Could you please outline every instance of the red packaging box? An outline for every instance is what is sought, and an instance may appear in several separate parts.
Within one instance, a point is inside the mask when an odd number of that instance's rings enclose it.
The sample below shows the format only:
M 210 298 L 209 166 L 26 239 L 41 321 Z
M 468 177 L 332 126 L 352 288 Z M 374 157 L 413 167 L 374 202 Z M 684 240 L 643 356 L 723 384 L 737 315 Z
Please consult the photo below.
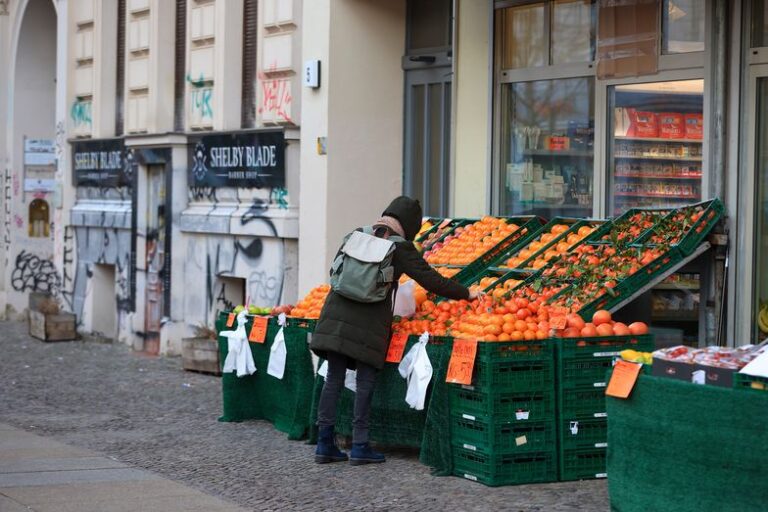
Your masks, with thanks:
M 637 111 L 633 109 L 630 109 L 630 114 L 631 124 L 628 136 L 638 137 L 657 138 L 659 135 L 657 114 L 650 112 Z
M 661 113 L 659 116 L 659 138 L 677 139 L 681 139 L 685 137 L 685 128 L 684 115 L 679 113 Z
M 685 137 L 689 139 L 695 139 L 699 140 L 703 138 L 703 115 L 699 113 L 685 114 Z

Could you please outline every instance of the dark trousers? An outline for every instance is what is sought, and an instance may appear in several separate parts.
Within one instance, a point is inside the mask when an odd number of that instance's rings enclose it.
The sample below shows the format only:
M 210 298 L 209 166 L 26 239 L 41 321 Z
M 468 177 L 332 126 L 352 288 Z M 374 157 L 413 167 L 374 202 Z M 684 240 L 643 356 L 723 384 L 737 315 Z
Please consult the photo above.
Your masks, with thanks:
M 317 426 L 322 427 L 334 426 L 336 422 L 337 405 L 345 380 L 348 358 L 340 353 L 328 352 L 328 370 L 318 406 L 318 415 Z M 366 364 L 356 361 L 356 389 L 354 405 L 353 432 L 353 443 L 367 443 L 369 439 L 369 422 L 372 397 L 377 372 L 375 368 Z

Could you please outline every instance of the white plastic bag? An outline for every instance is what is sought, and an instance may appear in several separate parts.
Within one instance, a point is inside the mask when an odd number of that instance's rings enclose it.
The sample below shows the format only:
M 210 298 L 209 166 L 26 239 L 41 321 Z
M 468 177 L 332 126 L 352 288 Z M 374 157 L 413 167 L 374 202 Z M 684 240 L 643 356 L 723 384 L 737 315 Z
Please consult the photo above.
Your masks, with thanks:
M 399 372 L 403 378 L 407 379 L 407 391 L 405 400 L 411 408 L 418 410 L 423 410 L 428 386 L 433 374 L 433 369 L 426 350 L 426 346 L 429 338 L 429 332 L 424 332 L 420 337 L 418 343 L 412 347 L 402 360 L 398 368 Z
M 412 316 L 416 310 L 416 304 L 414 295 L 415 281 L 411 279 L 399 286 L 395 295 L 394 314 L 395 316 L 408 317 Z
M 356 371 L 348 369 L 346 371 L 344 386 L 354 392 L 356 392 Z M 320 366 L 317 372 L 317 374 L 321 376 L 325 379 L 327 379 L 328 363 L 326 359 Z
M 219 335 L 228 339 L 228 352 L 224 363 L 223 372 L 227 373 L 235 371 L 238 377 L 253 374 L 256 370 L 255 364 L 253 358 L 248 342 L 245 326 L 247 320 L 246 315 L 246 311 L 241 311 L 237 316 L 237 328 L 233 331 L 222 331 Z
M 286 324 L 286 317 L 282 312 L 278 318 L 278 322 L 281 327 L 276 335 L 270 350 L 270 355 L 268 364 L 267 373 L 272 376 L 282 380 L 285 368 L 287 355 L 287 349 L 285 343 L 284 332 L 284 328 Z

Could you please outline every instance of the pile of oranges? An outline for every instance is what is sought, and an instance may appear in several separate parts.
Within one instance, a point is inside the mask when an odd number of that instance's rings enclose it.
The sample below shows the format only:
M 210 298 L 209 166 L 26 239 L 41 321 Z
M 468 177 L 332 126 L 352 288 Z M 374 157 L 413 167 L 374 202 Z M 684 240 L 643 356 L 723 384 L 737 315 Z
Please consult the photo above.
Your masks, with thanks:
M 526 247 L 510 258 L 505 262 L 505 267 L 511 268 L 515 268 L 519 267 L 529 259 L 535 256 L 537 257 L 525 266 L 537 270 L 543 268 L 552 258 L 566 254 L 572 249 L 574 245 L 581 241 L 593 232 L 596 229 L 588 225 L 581 226 L 578 230 L 565 236 L 565 233 L 569 230 L 570 226 L 563 224 L 555 224 L 548 233 L 544 233 Z M 542 251 L 548 244 L 552 244 L 546 250 Z
M 454 231 L 455 236 L 447 236 L 444 243 L 439 242 L 433 245 L 431 249 L 424 254 L 426 261 L 433 265 L 439 264 L 468 265 L 519 229 L 516 224 L 509 223 L 504 219 L 487 216 L 467 227 L 457 227 Z
M 591 322 L 585 322 L 581 316 L 577 314 L 569 314 L 566 319 L 567 323 L 566 328 L 558 335 L 568 338 L 582 337 L 609 336 L 617 336 L 640 335 L 649 334 L 648 326 L 642 322 L 634 322 L 628 325 L 612 320 L 611 313 L 605 310 L 598 310 L 593 315 Z
M 321 284 L 310 291 L 290 312 L 288 316 L 299 318 L 314 319 L 318 319 L 323 306 L 331 286 L 327 284 Z

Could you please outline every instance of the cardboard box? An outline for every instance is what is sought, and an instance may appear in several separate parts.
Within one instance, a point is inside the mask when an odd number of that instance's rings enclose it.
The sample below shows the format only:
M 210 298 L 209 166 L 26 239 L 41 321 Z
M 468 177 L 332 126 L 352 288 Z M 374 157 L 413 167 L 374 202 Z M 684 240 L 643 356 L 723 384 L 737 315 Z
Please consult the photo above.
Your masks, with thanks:
M 693 373 L 693 372 L 698 369 L 696 364 L 690 363 L 666 360 L 653 357 L 652 374 L 654 376 L 666 377 L 691 382 Z
M 703 115 L 698 113 L 694 113 L 692 114 L 685 114 L 684 118 L 685 128 L 685 138 L 699 140 L 703 139 Z

